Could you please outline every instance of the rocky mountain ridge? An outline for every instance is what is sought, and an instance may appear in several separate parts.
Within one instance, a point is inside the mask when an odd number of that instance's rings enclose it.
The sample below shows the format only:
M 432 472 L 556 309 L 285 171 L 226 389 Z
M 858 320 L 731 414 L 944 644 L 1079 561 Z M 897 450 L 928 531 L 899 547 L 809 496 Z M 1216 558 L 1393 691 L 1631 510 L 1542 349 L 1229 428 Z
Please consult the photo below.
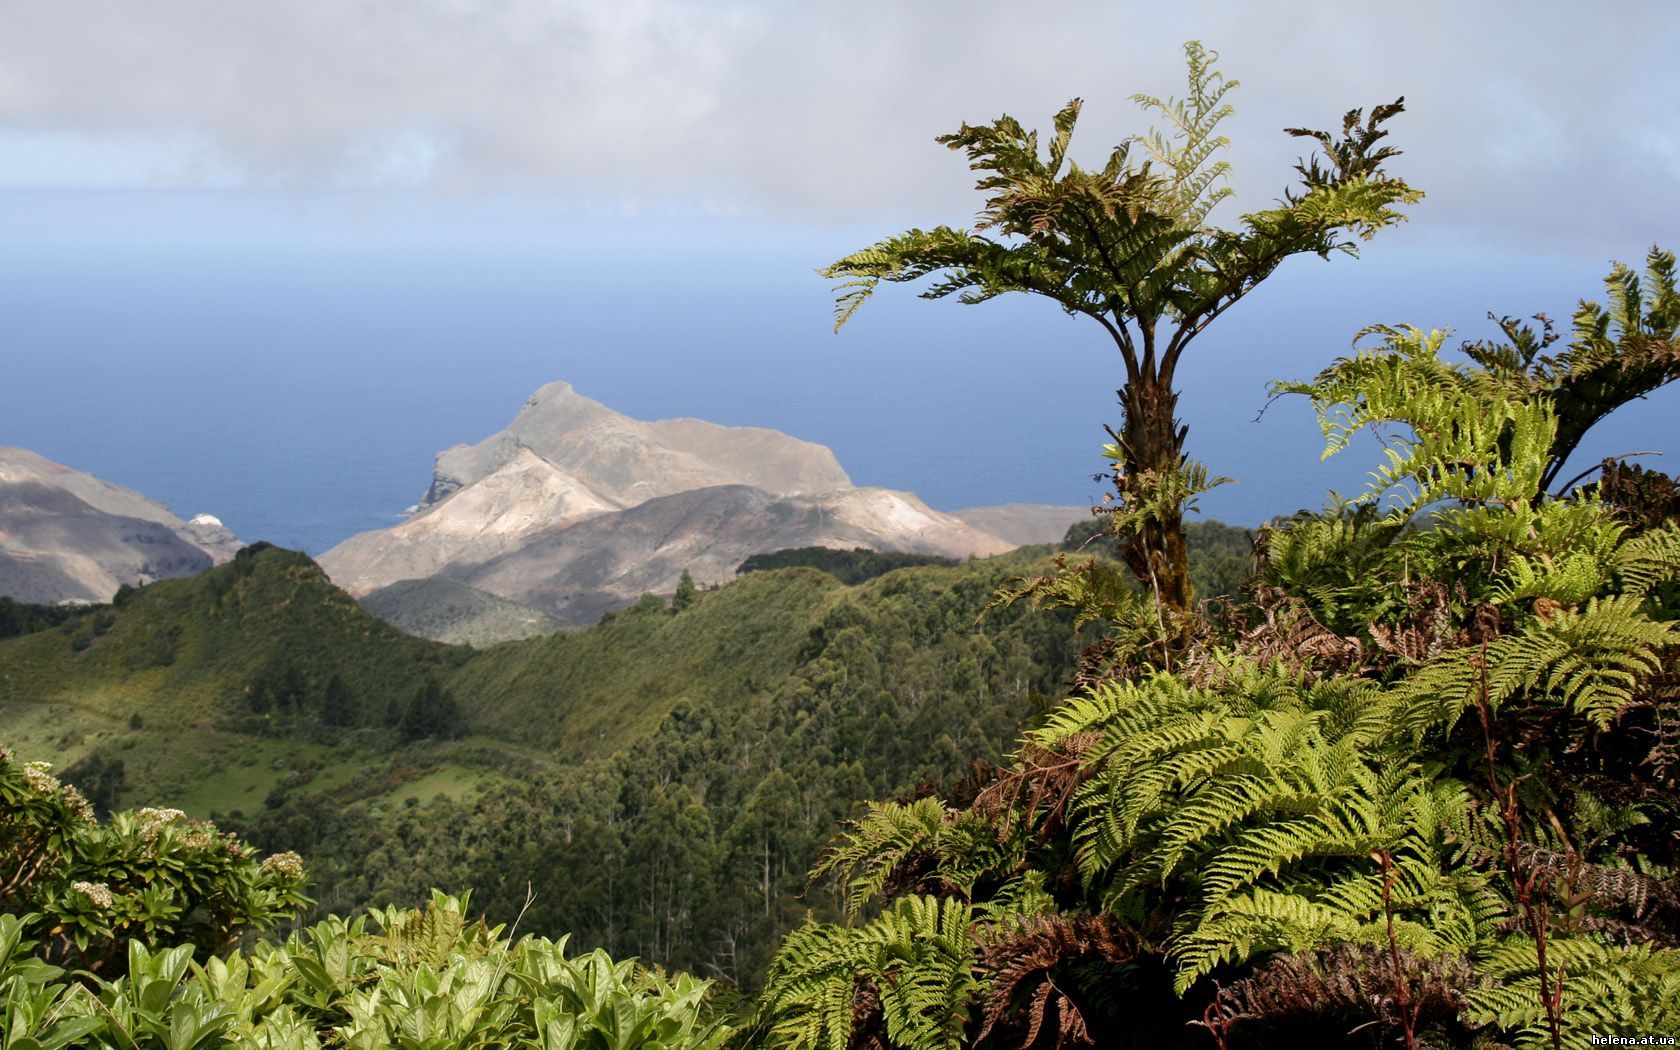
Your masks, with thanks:
M 162 504 L 134 491 L 65 466 L 25 449 L 0 445 L 0 595 L 41 605 L 69 601 L 108 602 L 122 584 L 138 585 L 160 579 L 196 574 L 230 559 L 242 544 L 218 519 L 204 513 L 184 522 Z
M 851 487 L 851 481 L 828 448 L 764 428 L 725 426 L 691 418 L 644 421 L 625 416 L 577 393 L 568 382 L 547 383 L 531 396 L 507 428 L 474 445 L 457 445 L 438 454 L 432 484 L 416 509 L 422 511 L 503 470 L 510 462 L 534 455 L 561 475 L 575 479 L 605 503 L 622 510 L 655 497 L 716 485 L 745 484 L 776 495 L 801 495 Z
M 994 532 L 977 523 L 993 508 L 976 508 L 977 520 L 933 510 L 911 493 L 854 485 L 829 448 L 764 428 L 728 427 L 695 419 L 635 420 L 581 395 L 565 382 L 539 388 L 505 429 L 475 444 L 455 446 L 438 454 L 430 488 L 406 520 L 393 527 L 359 534 L 321 555 L 320 562 L 336 583 L 356 596 L 369 594 L 406 579 L 447 578 L 572 623 L 588 623 L 648 592 L 669 593 L 685 569 L 701 584 L 727 580 L 748 555 L 806 546 L 858 547 L 962 557 L 993 555 L 1021 545 L 1021 534 L 1056 538 L 1086 511 L 1077 508 L 1026 508 L 990 518 L 1006 526 Z
M 959 558 L 994 555 L 1018 546 L 1055 541 L 1088 509 L 1016 504 L 940 513 L 907 492 L 854 485 L 829 448 L 766 428 L 724 426 L 695 419 L 635 420 L 581 395 L 563 381 L 539 388 L 506 428 L 475 444 L 454 446 L 439 453 L 428 492 L 398 525 L 353 536 L 321 556 L 320 563 L 340 587 L 363 599 L 407 581 L 431 581 L 437 586 L 401 588 L 382 599 L 405 621 L 480 644 L 559 626 L 589 624 L 645 593 L 670 593 L 685 570 L 703 585 L 727 581 L 749 556 L 797 547 L 863 548 Z M 231 558 L 242 544 L 215 517 L 202 514 L 184 522 L 158 501 L 18 448 L 0 448 L 0 594 L 28 602 L 107 601 L 121 585 L 195 574 Z

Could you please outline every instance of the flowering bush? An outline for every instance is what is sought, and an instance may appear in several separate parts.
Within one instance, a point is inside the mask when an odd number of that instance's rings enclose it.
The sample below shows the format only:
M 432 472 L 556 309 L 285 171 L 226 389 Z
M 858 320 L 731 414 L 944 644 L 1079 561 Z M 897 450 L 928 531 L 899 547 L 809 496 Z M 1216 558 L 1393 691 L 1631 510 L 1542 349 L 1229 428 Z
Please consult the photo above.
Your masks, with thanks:
M 72 966 L 97 974 L 112 974 L 127 965 L 130 944 L 186 946 L 195 957 L 226 955 L 247 931 L 263 931 L 296 914 L 307 902 L 303 866 L 295 853 L 259 858 L 250 847 L 207 822 L 190 820 L 179 810 L 149 808 L 115 815 L 102 825 L 76 788 L 60 783 L 46 763 L 20 763 L 0 747 L 0 911 L 27 916 L 28 924 L 18 934 L 38 941 L 37 953 L 49 964 Z

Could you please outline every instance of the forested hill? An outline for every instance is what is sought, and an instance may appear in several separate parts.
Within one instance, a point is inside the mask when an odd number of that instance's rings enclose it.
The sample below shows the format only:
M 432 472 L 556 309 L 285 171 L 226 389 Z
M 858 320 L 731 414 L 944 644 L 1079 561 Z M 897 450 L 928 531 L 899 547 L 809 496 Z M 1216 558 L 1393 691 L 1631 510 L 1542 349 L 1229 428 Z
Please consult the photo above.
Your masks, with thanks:
M 296 849 L 308 856 L 325 907 L 423 899 L 431 886 L 469 886 L 494 918 L 510 921 L 533 889 L 526 928 L 573 932 L 583 942 L 683 967 L 710 968 L 750 984 L 780 934 L 809 910 L 832 915 L 834 902 L 823 890 L 806 895 L 806 874 L 821 847 L 860 799 L 910 795 L 961 778 L 976 760 L 1001 760 L 1043 708 L 1066 692 L 1081 641 L 1067 616 L 992 605 L 1005 582 L 1049 568 L 1045 547 L 963 564 L 908 567 L 850 586 L 813 567 L 751 572 L 722 588 L 693 594 L 680 611 L 654 595 L 589 629 L 472 651 L 405 636 L 367 614 L 301 554 L 259 546 L 205 575 L 124 592 L 116 604 L 0 644 L 0 730 L 21 752 L 66 766 L 102 804 L 172 804 L 221 817 L 270 850 Z
M 693 598 L 680 613 L 653 595 L 590 629 L 474 651 L 407 637 L 368 615 L 302 555 L 263 546 L 199 577 L 153 584 L 45 630 L 0 642 L 0 732 L 20 753 L 53 762 L 107 805 L 171 804 L 222 817 L 269 848 L 307 854 L 325 907 L 422 898 L 431 886 L 470 886 L 493 917 L 511 921 L 531 884 L 538 896 L 525 922 L 670 964 L 719 967 L 750 981 L 782 930 L 825 901 L 800 896 L 816 853 L 859 799 L 903 794 L 960 777 L 976 757 L 1002 758 L 1041 707 L 1065 692 L 1079 642 L 1067 617 L 989 606 L 1004 581 L 1048 567 L 1044 549 L 957 565 L 903 569 L 852 587 L 809 567 L 757 572 Z M 415 719 L 419 704 L 447 706 L 448 719 Z
M 599 739 L 635 741 L 617 751 L 563 770 L 528 763 L 516 781 L 493 783 L 478 795 L 404 808 L 378 821 L 326 794 L 291 790 L 249 827 L 267 848 L 297 848 L 309 856 L 337 908 L 374 900 L 415 900 L 430 884 L 475 886 L 476 900 L 502 920 L 516 915 L 532 891 L 527 928 L 572 931 L 582 942 L 753 985 L 782 933 L 806 915 L 837 916 L 832 886 L 806 883 L 810 865 L 861 798 L 908 797 L 967 776 L 975 760 L 1000 761 L 1067 686 L 1082 639 L 1065 615 L 991 606 L 1006 580 L 1046 569 L 1050 553 L 1042 548 L 956 566 L 903 568 L 850 588 L 808 567 L 749 573 L 675 615 L 651 599 L 586 632 L 504 647 L 468 662 L 453 682 L 480 724 L 504 733 L 552 734 L 561 754 Z M 1253 537 L 1247 531 L 1212 525 L 1192 530 L 1199 585 L 1214 594 L 1234 591 Z M 568 712 L 560 721 L 544 720 L 544 709 Z M 485 697 L 508 698 L 500 712 Z
M 810 913 L 835 915 L 836 900 L 823 888 L 806 893 L 808 867 L 860 798 L 907 795 L 963 776 L 975 758 L 1002 759 L 1025 725 L 1064 690 L 1080 642 L 1065 617 L 1016 608 L 986 612 L 996 588 L 1011 575 L 1045 562 L 1021 557 L 896 572 L 852 589 L 810 569 L 751 574 L 675 614 L 650 601 L 580 635 L 507 648 L 524 666 L 498 651 L 468 665 L 456 681 L 465 706 L 476 704 L 469 682 L 484 682 L 486 695 L 519 696 L 521 683 L 550 691 L 524 694 L 526 706 L 493 715 L 532 738 L 556 732 L 560 759 L 599 737 L 597 756 L 567 766 L 514 747 L 481 745 L 508 772 L 474 793 L 370 813 L 351 788 L 283 790 L 238 827 L 266 848 L 294 848 L 308 856 L 330 907 L 419 898 L 430 885 L 469 885 L 494 919 L 510 921 L 534 892 L 523 928 L 572 932 L 579 942 L 754 983 L 781 933 Z M 541 715 L 573 688 L 594 691 L 574 712 L 575 730 Z M 621 672 L 639 662 L 647 673 L 621 681 Z M 608 744 L 627 735 L 634 741 L 613 753 Z
M 809 657 L 810 637 L 831 606 L 892 590 L 871 581 L 894 566 L 890 558 L 864 572 L 847 561 L 855 552 L 789 551 L 754 559 L 742 569 L 806 565 L 822 568 L 748 572 L 723 589 L 704 593 L 681 617 L 651 615 L 669 608 L 654 595 L 589 630 L 510 643 L 479 652 L 407 636 L 364 611 L 304 555 L 258 543 L 231 561 L 199 576 L 122 589 L 113 605 L 80 611 L 10 605 L 15 637 L 0 636 L 0 706 L 19 710 L 28 705 L 63 705 L 91 725 L 139 722 L 161 728 L 217 728 L 272 737 L 311 737 L 325 727 L 364 746 L 387 747 L 417 694 L 435 685 L 454 702 L 450 723 L 427 735 L 456 736 L 469 732 L 542 749 L 568 761 L 618 748 L 651 731 L 676 701 L 772 690 Z M 1230 593 L 1245 571 L 1250 532 L 1212 523 L 1191 530 L 1200 586 L 1208 594 Z M 961 588 L 987 586 L 1032 571 L 1047 549 L 1026 548 L 1015 554 L 961 565 L 935 562 L 902 579 L 944 581 Z M 973 594 L 971 617 L 978 625 L 987 592 Z M 1088 529 L 1075 528 L 1067 546 L 1075 549 Z M 0 715 L 0 728 L 16 729 L 16 718 Z M 854 597 L 844 583 L 865 581 Z
M 0 642 L 0 705 L 62 702 L 93 718 L 126 720 L 136 715 L 155 724 L 176 726 L 226 724 L 249 714 L 270 720 L 326 720 L 348 726 L 384 724 L 390 705 L 403 703 L 426 679 L 446 676 L 471 653 L 410 637 L 365 613 L 305 555 L 260 544 L 242 550 L 231 562 L 196 576 L 119 590 L 113 605 L 93 608 L 59 623 L 56 627 Z M 338 712 L 323 712 L 328 686 L 336 679 L 348 698 Z

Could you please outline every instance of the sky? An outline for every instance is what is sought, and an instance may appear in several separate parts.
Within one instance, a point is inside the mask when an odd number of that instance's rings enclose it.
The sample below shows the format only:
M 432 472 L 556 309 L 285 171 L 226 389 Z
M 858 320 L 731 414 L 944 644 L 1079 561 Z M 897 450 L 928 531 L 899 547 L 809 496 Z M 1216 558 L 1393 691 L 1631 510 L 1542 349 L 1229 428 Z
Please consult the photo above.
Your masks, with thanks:
M 1146 123 L 1130 95 L 1182 93 L 1184 41 L 1203 40 L 1238 86 L 1227 126 L 1237 196 L 1212 217 L 1227 222 L 1278 197 L 1302 148 L 1284 126 L 1335 127 L 1343 110 L 1404 98 L 1391 167 L 1428 196 L 1355 259 L 1296 259 L 1202 337 L 1182 377 L 1193 453 L 1240 482 L 1207 497 L 1208 514 L 1249 522 L 1317 503 L 1326 488 L 1357 489 L 1372 462 L 1357 449 L 1321 467 L 1310 412 L 1286 401 L 1255 422 L 1271 379 L 1310 376 L 1374 321 L 1451 327 L 1465 339 L 1491 335 L 1485 313 L 1568 315 L 1616 258 L 1637 264 L 1652 243 L 1680 244 L 1680 113 L 1664 83 L 1680 34 L 1680 9 L 1665 3 L 1618 2 L 1611 17 L 1566 3 L 1413 3 L 1398 11 L 1344 3 L 854 3 L 841 6 L 670 0 L 594 3 L 446 0 L 0 2 L 0 443 L 22 445 L 166 500 L 180 513 L 217 512 L 242 534 L 319 550 L 358 529 L 387 524 L 425 489 L 433 453 L 498 430 L 538 384 L 560 378 L 625 413 L 769 426 L 831 445 L 857 481 L 915 490 L 940 508 L 1006 501 L 1087 502 L 1119 369 L 1100 332 L 1040 303 L 929 304 L 888 288 L 839 336 L 830 333 L 831 291 L 813 269 L 904 226 L 970 222 L 979 202 L 963 159 L 932 143 L 936 135 L 1007 112 L 1040 127 L 1072 96 L 1086 101 L 1072 153 L 1093 163 Z M 1680 448 L 1680 403 L 1669 390 L 1611 420 L 1588 455 Z

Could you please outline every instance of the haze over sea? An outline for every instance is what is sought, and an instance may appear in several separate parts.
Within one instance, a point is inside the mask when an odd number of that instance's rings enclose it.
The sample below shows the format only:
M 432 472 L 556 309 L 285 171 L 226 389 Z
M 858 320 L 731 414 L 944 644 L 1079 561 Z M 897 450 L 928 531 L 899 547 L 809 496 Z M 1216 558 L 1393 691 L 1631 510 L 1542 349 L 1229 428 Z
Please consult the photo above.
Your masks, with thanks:
M 888 287 L 838 336 L 831 334 L 831 289 L 812 269 L 901 226 L 815 228 L 729 217 L 585 216 L 526 199 L 238 191 L 57 191 L 0 192 L 8 248 L 0 256 L 0 341 L 5 360 L 0 439 L 161 499 L 183 516 L 212 512 L 248 541 L 261 539 L 318 553 L 357 531 L 391 525 L 425 490 L 436 451 L 498 431 L 539 384 L 565 378 L 584 394 L 636 418 L 692 416 L 720 423 L 769 427 L 831 446 L 857 483 L 913 490 L 938 509 L 1002 502 L 1086 503 L 1100 497 L 1102 423 L 1114 420 L 1118 359 L 1096 326 L 1024 298 L 971 307 L 918 301 L 906 287 Z M 1193 455 L 1238 481 L 1203 498 L 1206 516 L 1246 524 L 1321 503 L 1328 488 L 1355 493 L 1375 462 L 1370 444 L 1320 464 L 1318 432 L 1302 399 L 1280 400 L 1257 422 L 1270 379 L 1307 377 L 1348 347 L 1354 331 L 1376 321 L 1454 327 L 1464 338 L 1494 335 L 1483 314 L 1548 312 L 1565 324 L 1579 295 L 1598 293 L 1608 259 L 1488 249 L 1447 242 L 1410 225 L 1368 246 L 1362 260 L 1298 258 L 1209 330 L 1187 356 L 1180 375 Z M 1651 448 L 1680 452 L 1680 399 L 1669 389 L 1604 424 L 1577 461 Z M 1646 245 L 1629 243 L 1619 257 L 1639 264 Z

